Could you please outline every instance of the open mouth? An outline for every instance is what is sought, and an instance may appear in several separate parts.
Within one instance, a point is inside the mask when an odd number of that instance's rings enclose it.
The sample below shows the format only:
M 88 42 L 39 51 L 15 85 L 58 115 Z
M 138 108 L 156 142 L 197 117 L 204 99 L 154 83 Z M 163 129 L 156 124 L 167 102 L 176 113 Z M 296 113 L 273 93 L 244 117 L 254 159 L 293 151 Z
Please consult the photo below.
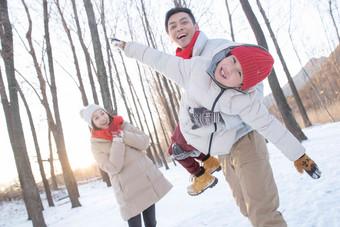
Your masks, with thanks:
M 222 67 L 220 71 L 222 73 L 220 73 L 224 79 L 227 79 L 226 74 L 225 76 L 224 71 Z
M 179 34 L 181 35 L 177 36 L 177 39 L 181 39 L 187 36 L 187 34 Z

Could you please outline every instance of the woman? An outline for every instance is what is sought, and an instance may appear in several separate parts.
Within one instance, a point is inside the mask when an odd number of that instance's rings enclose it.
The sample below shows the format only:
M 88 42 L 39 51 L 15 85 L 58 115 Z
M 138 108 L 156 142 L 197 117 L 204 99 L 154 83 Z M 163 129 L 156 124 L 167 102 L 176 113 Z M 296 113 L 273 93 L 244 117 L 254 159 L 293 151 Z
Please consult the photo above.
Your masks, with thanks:
M 125 121 L 119 116 L 110 116 L 101 106 L 94 104 L 90 104 L 81 111 L 81 115 L 91 128 L 91 148 L 95 159 L 101 169 L 108 173 L 121 213 L 123 219 L 128 222 L 129 227 L 137 227 L 142 226 L 141 217 L 142 212 L 145 226 L 156 226 L 155 209 L 155 203 L 170 191 L 172 185 L 145 154 L 144 150 L 148 148 L 149 144 L 149 137 L 143 132 L 129 123 Z

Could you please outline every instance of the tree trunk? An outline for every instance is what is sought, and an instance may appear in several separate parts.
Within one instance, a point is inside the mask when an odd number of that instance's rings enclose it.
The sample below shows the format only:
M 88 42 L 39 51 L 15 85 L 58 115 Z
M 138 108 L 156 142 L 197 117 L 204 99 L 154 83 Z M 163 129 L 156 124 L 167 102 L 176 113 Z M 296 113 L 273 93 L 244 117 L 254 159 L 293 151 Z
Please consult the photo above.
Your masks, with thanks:
M 111 51 L 109 39 L 108 39 L 106 27 L 105 22 L 106 22 L 105 15 L 104 4 L 104 0 L 101 0 L 101 14 L 100 12 L 101 18 L 101 22 L 104 33 L 105 42 L 106 46 L 107 59 L 107 63 L 109 68 L 109 72 L 110 82 L 112 94 L 113 103 L 113 105 L 114 103 L 112 115 L 117 115 L 117 102 L 115 92 L 113 79 L 111 62 L 110 59 L 110 55 Z
M 296 121 L 295 117 L 293 116 L 292 111 L 287 102 L 278 81 L 274 68 L 273 69 L 268 77 L 269 84 L 273 93 L 273 96 L 278 106 L 284 122 L 287 128 L 300 142 L 307 139 L 307 138 L 304 134 Z M 253 12 L 249 3 L 248 0 L 240 0 L 242 7 L 256 37 L 258 44 L 268 50 L 268 46 L 265 37 L 256 17 Z
M 39 143 L 38 145 L 38 140 L 33 119 L 29 106 L 23 93 L 19 85 L 17 85 L 17 90 L 18 90 L 25 107 L 29 120 L 30 125 L 35 147 L 36 148 L 37 160 L 39 167 L 40 173 L 44 187 L 46 195 L 46 196 L 49 206 L 54 206 L 54 204 L 50 188 L 45 172 L 41 155 L 40 148 Z
M 90 29 L 93 47 L 93 49 L 95 57 L 95 61 L 97 68 L 98 77 L 98 81 L 100 85 L 101 93 L 103 101 L 104 107 L 109 113 L 113 113 L 113 108 L 111 99 L 110 92 L 108 85 L 108 80 L 105 66 L 102 52 L 100 40 L 97 26 L 94 12 L 91 0 L 83 0 L 88 20 L 89 29 Z
M 63 176 L 70 200 L 73 208 L 77 207 L 81 205 L 78 198 L 79 197 L 79 193 L 76 180 L 70 165 L 67 154 L 66 149 L 63 131 L 60 117 L 57 94 L 53 62 L 52 47 L 50 41 L 48 19 L 49 18 L 47 6 L 47 0 L 43 0 L 44 18 L 44 26 L 46 45 L 46 49 L 48 60 L 49 69 L 51 85 L 50 89 L 51 89 L 52 100 L 54 112 L 55 120 L 55 125 L 51 128 L 52 130 L 56 145 L 59 158 L 63 172 Z
M 264 19 L 276 49 L 276 51 L 279 57 L 285 73 L 287 77 L 289 85 L 292 91 L 295 100 L 302 118 L 304 122 L 305 127 L 308 127 L 312 125 L 312 124 L 309 119 L 300 97 L 297 90 L 293 80 L 291 76 L 285 61 L 282 54 L 276 38 L 272 29 L 271 28 L 270 23 L 267 17 L 266 16 L 264 11 L 259 0 L 257 0 L 257 4 L 262 15 Z
M 81 78 L 80 68 L 77 56 L 73 42 L 73 41 L 70 30 L 68 27 L 62 11 L 60 7 L 59 0 L 55 0 L 59 14 L 60 14 L 63 26 L 64 29 L 69 41 L 71 50 L 73 55 L 74 64 L 79 84 L 78 88 L 81 94 L 83 105 L 86 106 L 89 104 L 88 101 L 83 83 L 82 76 Z
M 173 98 L 173 93 L 172 95 L 171 90 L 168 83 L 168 79 L 164 76 L 162 76 L 162 83 L 158 72 L 155 72 L 158 80 L 159 85 L 161 89 L 160 91 L 162 95 L 164 101 L 165 107 L 166 112 L 167 112 L 172 129 L 172 131 L 174 130 L 176 126 L 176 122 L 178 122 L 178 114 L 177 114 Z M 151 45 L 150 46 L 156 49 L 157 49 L 155 42 L 153 38 L 147 16 L 145 11 L 144 2 L 145 1 L 141 0 L 142 12 L 142 14 L 141 19 L 143 23 L 145 20 L 145 25 L 144 30 L 145 28 L 146 39 L 150 41 Z M 165 92 L 169 95 L 166 98 Z M 164 86 L 165 88 L 162 87 Z M 170 101 L 170 106 L 169 104 Z
M 170 169 L 169 168 L 167 164 L 166 157 L 165 159 L 164 153 L 161 147 L 160 140 L 158 134 L 157 127 L 156 129 L 155 123 L 151 109 L 150 104 L 147 97 L 145 87 L 143 81 L 142 74 L 138 62 L 137 65 L 139 73 L 140 82 L 142 86 L 142 89 L 149 113 L 150 113 L 151 121 L 156 139 L 156 141 L 158 148 L 158 152 L 161 156 L 162 161 L 165 166 L 166 169 Z M 145 122 L 147 126 L 149 126 L 148 125 L 145 118 Z M 148 129 L 149 131 L 150 133 L 150 129 Z
M 13 151 L 18 173 L 23 196 L 29 217 L 31 218 L 34 226 L 44 227 L 46 226 L 42 211 L 43 208 L 38 189 L 35 183 L 28 155 L 22 126 L 19 108 L 18 96 L 16 87 L 17 83 L 15 76 L 14 65 L 14 56 L 12 26 L 10 22 L 8 14 L 7 1 L 5 0 L 0 0 L 0 17 L 1 27 L 0 27 L 2 51 L 1 52 L 6 71 L 9 93 L 9 100 L 8 100 L 1 72 L 0 70 L 0 92 L 6 119 L 10 141 Z
M 319 92 L 311 79 L 308 73 L 305 69 L 301 62 L 301 60 L 295 47 L 294 43 L 292 39 L 290 28 L 290 24 L 289 23 L 288 35 L 289 33 L 290 40 L 292 44 L 292 46 L 299 61 L 300 65 L 302 68 L 305 75 L 308 79 L 309 84 L 310 83 L 315 95 L 316 95 L 323 107 L 326 111 L 329 116 L 332 120 L 334 123 L 335 121 L 335 120 L 329 111 L 325 103 L 322 99 L 319 94 Z
M 69 40 L 74 59 L 77 75 L 79 83 L 79 87 L 78 87 L 81 93 L 83 104 L 86 107 L 89 103 L 86 94 L 81 75 L 78 61 L 70 31 L 63 16 L 63 14 L 59 4 L 59 0 L 56 0 L 57 7 L 62 19 L 63 26 Z M 73 10 L 75 14 L 75 18 L 77 26 L 78 32 L 78 37 L 81 42 L 82 47 L 85 54 L 86 61 L 89 73 L 90 83 L 91 83 L 91 87 L 95 90 L 95 87 L 92 75 L 92 73 L 89 61 L 90 57 L 86 49 L 81 36 L 81 32 L 78 19 L 75 2 L 72 0 Z M 107 186 L 110 187 L 111 183 L 109 179 L 108 174 L 100 169 L 100 172 L 102 176 L 103 181 L 106 182 Z M 96 104 L 99 104 L 96 91 L 92 92 Z
M 78 17 L 77 10 L 75 2 L 75 0 L 71 0 L 73 8 L 75 23 L 76 21 L 77 33 L 78 37 L 83 51 L 85 56 L 86 63 L 88 74 L 89 79 L 92 91 L 92 93 L 94 101 L 95 104 L 99 104 L 99 102 L 98 98 L 94 81 L 91 68 L 91 58 L 83 39 L 80 25 Z
M 132 98 L 133 105 L 136 111 L 135 111 L 137 115 L 138 120 L 140 127 L 141 130 L 144 131 L 144 128 L 141 119 L 138 109 L 136 101 L 136 98 L 132 90 L 133 90 L 133 83 L 132 85 L 131 80 L 126 67 L 124 59 L 121 52 L 119 52 L 120 58 L 121 56 L 122 63 L 124 70 L 126 78 L 127 83 L 129 88 L 131 98 Z
M 336 21 L 335 20 L 333 14 L 332 4 L 332 0 L 327 1 L 329 2 L 329 12 L 332 19 L 332 20 L 335 30 L 338 40 L 338 44 L 340 44 L 340 37 L 339 32 Z
M 59 190 L 59 189 L 58 185 L 57 180 L 54 169 L 54 160 L 52 144 L 51 136 L 52 130 L 51 132 L 50 126 L 48 132 L 49 149 L 50 153 L 48 161 L 49 161 L 50 167 L 50 172 L 52 184 L 53 190 Z
M 230 31 L 232 39 L 232 41 L 235 41 L 235 37 L 233 29 L 232 18 L 229 7 L 228 0 L 225 0 L 225 2 L 228 14 L 228 18 L 230 27 Z

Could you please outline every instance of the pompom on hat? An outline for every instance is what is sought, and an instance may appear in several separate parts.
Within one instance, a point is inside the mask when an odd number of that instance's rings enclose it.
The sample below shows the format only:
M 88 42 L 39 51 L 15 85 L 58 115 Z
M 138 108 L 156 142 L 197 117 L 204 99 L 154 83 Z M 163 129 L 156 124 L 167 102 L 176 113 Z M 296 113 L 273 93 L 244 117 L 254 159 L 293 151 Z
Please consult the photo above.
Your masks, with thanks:
M 92 122 L 92 116 L 95 111 L 99 109 L 101 109 L 105 110 L 102 106 L 95 104 L 90 104 L 84 108 L 81 111 L 80 109 L 80 114 L 82 118 L 86 121 L 91 128 L 93 127 Z
M 240 63 L 242 69 L 243 75 L 243 83 L 242 90 L 246 90 L 254 86 L 259 83 L 267 77 L 270 73 L 273 67 L 274 60 L 270 53 L 263 49 L 257 47 L 237 46 L 229 52 L 234 55 Z

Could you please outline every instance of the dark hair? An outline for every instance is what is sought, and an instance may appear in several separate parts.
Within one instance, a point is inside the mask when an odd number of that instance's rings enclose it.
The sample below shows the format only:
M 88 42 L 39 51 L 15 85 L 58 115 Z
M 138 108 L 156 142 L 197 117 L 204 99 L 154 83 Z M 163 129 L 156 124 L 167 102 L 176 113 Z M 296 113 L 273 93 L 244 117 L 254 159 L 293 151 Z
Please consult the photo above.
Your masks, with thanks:
M 187 13 L 190 17 L 194 25 L 195 23 L 196 25 L 196 21 L 195 18 L 190 9 L 182 7 L 176 7 L 171 9 L 166 13 L 165 18 L 165 27 L 167 34 L 168 32 L 168 22 L 170 17 L 175 14 L 181 12 Z
M 92 119 L 91 118 L 91 122 L 92 128 L 94 131 L 101 130 L 100 128 L 96 127 Z M 112 116 L 105 111 L 105 112 L 109 117 L 109 125 L 113 120 L 113 116 Z

